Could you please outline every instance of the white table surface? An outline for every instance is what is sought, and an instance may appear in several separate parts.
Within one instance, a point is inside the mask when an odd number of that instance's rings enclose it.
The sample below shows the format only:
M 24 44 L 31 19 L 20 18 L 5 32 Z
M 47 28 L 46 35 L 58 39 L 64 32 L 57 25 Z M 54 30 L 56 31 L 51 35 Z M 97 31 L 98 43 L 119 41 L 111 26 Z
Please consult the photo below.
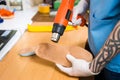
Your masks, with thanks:
M 22 33 L 26 28 L 27 30 L 27 24 L 28 24 L 32 23 L 31 19 L 35 14 L 37 11 L 37 7 L 33 7 L 33 8 L 26 10 L 20 11 L 16 11 L 15 14 L 14 18 L 10 19 L 4 19 L 4 22 L 2 23 L 0 23 L 0 30 L 3 29 L 18 29 L 23 30 Z
M 0 23 L 0 30 L 17 30 L 17 33 L 10 39 L 12 40 L 8 40 L 10 41 L 4 46 L 2 50 L 0 50 L 0 60 L 2 61 L 5 56 L 8 52 L 15 44 L 20 38 L 23 34 L 26 29 L 27 29 L 27 25 L 32 23 L 31 19 L 35 14 L 37 11 L 37 7 L 32 8 L 27 10 L 20 11 L 16 11 L 15 14 L 14 18 L 10 19 L 4 19 L 4 22 L 2 23 Z

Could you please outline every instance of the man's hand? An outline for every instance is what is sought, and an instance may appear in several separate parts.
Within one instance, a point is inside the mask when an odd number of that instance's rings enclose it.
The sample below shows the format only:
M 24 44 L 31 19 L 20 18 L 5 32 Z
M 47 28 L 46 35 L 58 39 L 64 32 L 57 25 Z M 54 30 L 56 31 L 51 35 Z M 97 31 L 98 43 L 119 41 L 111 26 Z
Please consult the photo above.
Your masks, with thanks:
M 69 54 L 67 54 L 66 58 L 72 63 L 72 67 L 66 68 L 68 67 L 63 67 L 62 65 L 58 64 L 55 65 L 62 71 L 71 76 L 83 77 L 87 76 L 96 75 L 100 73 L 94 73 L 90 71 L 89 66 L 89 62 L 86 61 L 81 59 L 77 59 L 71 55 Z
M 79 14 L 81 15 L 85 14 L 88 8 L 88 2 L 85 0 L 79 0 L 81 1 L 77 4 L 78 5 L 74 7 L 73 10 L 72 24 L 73 26 L 80 25 L 82 23 L 81 18 L 77 19 L 77 18 Z

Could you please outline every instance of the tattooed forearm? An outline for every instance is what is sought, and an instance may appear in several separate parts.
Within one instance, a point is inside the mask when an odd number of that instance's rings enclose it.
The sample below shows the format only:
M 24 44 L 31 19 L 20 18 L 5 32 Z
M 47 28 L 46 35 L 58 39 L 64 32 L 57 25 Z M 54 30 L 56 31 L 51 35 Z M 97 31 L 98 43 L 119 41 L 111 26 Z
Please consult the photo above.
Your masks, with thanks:
M 99 53 L 90 64 L 90 69 L 91 71 L 96 73 L 101 71 L 102 68 L 103 70 L 103 68 L 107 62 L 109 62 L 119 51 L 120 53 L 120 20 L 115 27 L 107 40 L 102 48 Z

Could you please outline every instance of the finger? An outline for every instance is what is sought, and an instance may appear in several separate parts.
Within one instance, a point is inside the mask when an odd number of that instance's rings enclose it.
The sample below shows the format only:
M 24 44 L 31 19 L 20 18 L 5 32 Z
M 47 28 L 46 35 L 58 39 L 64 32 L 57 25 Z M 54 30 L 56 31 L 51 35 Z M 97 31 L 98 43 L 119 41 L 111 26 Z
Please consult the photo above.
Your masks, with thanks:
M 78 14 L 78 10 L 77 12 L 76 7 L 74 7 L 73 11 L 72 22 L 73 23 L 75 23 L 77 19 Z
M 81 18 L 80 18 L 76 20 L 73 25 L 80 25 L 82 21 L 81 22 Z
M 74 24 L 71 22 L 67 22 L 69 23 L 67 24 L 72 26 Z
M 59 69 L 65 73 L 70 74 L 72 70 L 72 68 L 68 68 L 61 66 L 63 65 L 57 64 L 56 65 Z
M 73 10 L 73 17 L 71 17 L 77 19 L 78 11 L 76 5 Z
M 66 57 L 72 64 L 76 59 L 76 58 L 69 54 L 67 54 Z
M 73 17 L 72 19 L 72 23 L 75 23 L 77 19 L 78 18 Z

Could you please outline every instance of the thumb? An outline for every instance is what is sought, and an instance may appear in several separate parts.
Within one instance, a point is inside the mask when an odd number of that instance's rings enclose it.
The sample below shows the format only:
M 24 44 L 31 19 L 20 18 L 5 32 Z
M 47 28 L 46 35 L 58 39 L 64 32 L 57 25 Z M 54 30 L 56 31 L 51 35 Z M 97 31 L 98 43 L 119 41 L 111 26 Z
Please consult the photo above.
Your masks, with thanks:
M 56 65 L 59 69 L 65 73 L 70 74 L 72 70 L 72 68 L 67 68 L 59 64 L 56 64 Z
M 66 58 L 72 63 L 77 59 L 71 55 L 72 54 L 68 54 L 67 53 Z

